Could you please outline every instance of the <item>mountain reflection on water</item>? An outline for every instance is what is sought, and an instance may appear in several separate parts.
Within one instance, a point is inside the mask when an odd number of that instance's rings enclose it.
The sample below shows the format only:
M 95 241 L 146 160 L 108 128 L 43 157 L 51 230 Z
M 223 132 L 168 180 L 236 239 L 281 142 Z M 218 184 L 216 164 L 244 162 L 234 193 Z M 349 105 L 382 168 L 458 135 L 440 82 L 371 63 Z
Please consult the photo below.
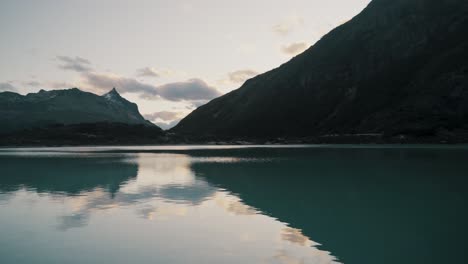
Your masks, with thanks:
M 215 187 L 204 179 L 195 176 L 191 166 L 195 163 L 228 163 L 251 162 L 227 157 L 210 157 L 198 158 L 176 153 L 87 153 L 45 153 L 37 152 L 18 155 L 0 155 L 0 163 L 3 172 L 0 181 L 0 263 L 47 263 L 56 262 L 79 263 L 87 262 L 138 263 L 154 262 L 173 263 L 338 263 L 332 255 L 316 248 L 317 244 L 304 235 L 300 230 L 283 223 L 242 202 L 239 197 L 226 190 Z
M 305 148 L 133 149 L 38 149 L 30 151 L 0 150 L 0 164 L 2 172 L 0 179 L 0 263 L 100 262 L 111 263 L 289 263 L 464 263 L 467 259 L 464 240 L 467 234 L 466 183 L 468 150 L 464 148 L 350 147 Z

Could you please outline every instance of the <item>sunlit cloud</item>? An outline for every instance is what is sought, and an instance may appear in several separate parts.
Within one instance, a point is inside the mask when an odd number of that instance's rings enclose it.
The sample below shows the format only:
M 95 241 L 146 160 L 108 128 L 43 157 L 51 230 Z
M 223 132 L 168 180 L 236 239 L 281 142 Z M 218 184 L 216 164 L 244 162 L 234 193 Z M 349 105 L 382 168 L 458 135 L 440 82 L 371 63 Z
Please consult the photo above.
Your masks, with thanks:
M 287 45 L 283 45 L 281 48 L 281 51 L 285 54 L 294 56 L 299 54 L 306 50 L 308 47 L 309 46 L 308 43 L 304 42 L 295 42 Z

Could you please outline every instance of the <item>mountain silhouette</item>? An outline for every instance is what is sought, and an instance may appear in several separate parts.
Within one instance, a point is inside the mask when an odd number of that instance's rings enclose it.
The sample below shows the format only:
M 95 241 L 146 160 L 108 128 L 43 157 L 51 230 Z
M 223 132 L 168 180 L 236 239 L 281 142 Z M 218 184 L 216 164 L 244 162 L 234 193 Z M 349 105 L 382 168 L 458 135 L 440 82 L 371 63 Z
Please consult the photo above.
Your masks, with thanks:
M 338 134 L 355 134 L 372 133 L 388 135 L 402 135 L 429 136 L 444 133 L 457 133 L 468 130 L 468 33 L 468 0 L 374 0 L 358 15 L 348 22 L 336 28 L 303 53 L 277 68 L 246 81 L 241 87 L 198 108 L 181 121 L 172 131 L 182 134 L 251 137 L 284 136 L 318 136 Z
M 37 93 L 30 93 L 24 96 L 13 92 L 6 92 L 0 93 L 0 122 L 2 125 L 0 129 L 0 133 L 6 133 L 25 129 L 38 128 L 50 125 L 57 124 L 69 125 L 73 124 L 94 123 L 104 122 L 111 123 L 120 123 L 132 125 L 142 125 L 155 127 L 155 125 L 145 119 L 140 113 L 136 104 L 128 101 L 122 97 L 120 95 L 115 88 L 109 92 L 101 96 L 96 95 L 92 93 L 82 91 L 77 88 L 62 90 L 53 90 L 49 91 L 41 90 Z

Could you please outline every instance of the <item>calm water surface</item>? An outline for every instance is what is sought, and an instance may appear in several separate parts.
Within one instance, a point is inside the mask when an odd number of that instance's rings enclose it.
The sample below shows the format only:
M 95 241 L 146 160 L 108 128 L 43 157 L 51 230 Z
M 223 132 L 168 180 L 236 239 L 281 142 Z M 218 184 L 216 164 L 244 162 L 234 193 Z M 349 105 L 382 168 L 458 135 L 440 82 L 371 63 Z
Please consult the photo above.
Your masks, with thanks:
M 0 149 L 0 264 L 31 263 L 251 263 L 305 264 L 338 263 L 356 264 L 385 263 L 468 263 L 468 211 L 468 147 L 412 146 L 329 146 L 238 147 L 234 146 L 212 147 L 116 147 Z

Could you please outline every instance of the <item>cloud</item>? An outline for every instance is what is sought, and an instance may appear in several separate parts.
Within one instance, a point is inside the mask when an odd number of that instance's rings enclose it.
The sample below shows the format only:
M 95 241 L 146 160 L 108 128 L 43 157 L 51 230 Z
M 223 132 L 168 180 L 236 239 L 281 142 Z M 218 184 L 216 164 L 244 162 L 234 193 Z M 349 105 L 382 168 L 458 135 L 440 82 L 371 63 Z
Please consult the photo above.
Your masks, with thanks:
M 273 26 L 272 30 L 275 33 L 282 36 L 285 36 L 289 34 L 294 31 L 297 27 L 302 26 L 304 23 L 303 18 L 302 18 L 298 16 L 290 16 L 279 23 Z
M 88 72 L 92 70 L 90 61 L 86 59 L 79 57 L 74 57 L 74 58 L 66 56 L 58 56 L 55 58 L 61 62 L 59 66 L 59 68 L 66 70 L 68 70 L 82 73 L 84 72 Z
M 293 56 L 298 54 L 301 53 L 307 49 L 309 45 L 305 42 L 296 42 L 287 45 L 283 45 L 281 48 L 281 51 L 286 54 L 289 55 L 293 55 Z
M 171 70 L 166 69 L 160 70 L 150 67 L 143 67 L 145 68 L 138 69 L 137 72 L 137 76 L 142 77 L 160 77 L 169 76 L 173 74 L 174 72 Z
M 137 70 L 137 75 L 143 77 L 160 77 L 160 73 L 157 72 L 154 68 L 146 67 Z
M 229 78 L 229 80 L 235 83 L 242 83 L 251 78 L 259 74 L 258 73 L 258 72 L 252 70 L 246 69 L 244 70 L 240 70 L 232 72 L 231 72 L 228 74 Z
M 119 92 L 126 93 L 139 93 L 144 94 L 148 96 L 158 96 L 155 86 L 148 84 L 142 83 L 135 79 L 123 77 L 111 74 L 104 74 L 89 72 L 82 75 L 85 83 L 91 87 L 93 91 L 98 92 L 105 92 L 114 87 L 116 87 Z
M 0 83 L 0 92 L 6 91 L 15 92 L 17 91 L 17 88 L 12 85 L 11 84 L 7 82 L 2 82 L 4 83 Z
M 81 82 L 85 88 L 97 93 L 103 93 L 114 87 L 119 91 L 123 93 L 135 93 L 139 94 L 141 98 L 148 99 L 162 98 L 171 101 L 189 101 L 194 104 L 202 104 L 212 99 L 221 95 L 219 91 L 202 80 L 196 78 L 181 82 L 170 83 L 158 86 L 141 82 L 134 78 L 123 77 L 118 75 L 98 73 L 93 71 L 89 60 L 79 57 L 57 56 L 57 59 L 62 63 L 59 67 L 66 70 L 71 70 L 81 74 Z M 169 70 L 158 71 L 148 66 L 137 71 L 138 76 L 157 77 L 166 74 L 171 74 Z
M 170 121 L 179 118 L 182 113 L 178 112 L 164 111 L 160 111 L 162 112 L 156 112 L 149 114 L 145 114 L 144 117 L 149 120 L 153 121 L 159 119 L 166 121 Z
M 149 99 L 162 98 L 171 101 L 203 101 L 210 100 L 220 95 L 220 92 L 213 87 L 210 86 L 200 79 L 192 79 L 182 82 L 175 82 L 159 86 L 143 83 L 135 79 L 108 74 L 102 74 L 89 72 L 82 75 L 84 81 L 93 91 L 100 92 L 104 92 L 115 86 L 119 92 L 126 93 L 139 93 L 142 98 Z
M 191 101 L 210 100 L 217 97 L 221 95 L 215 88 L 208 85 L 207 83 L 200 79 L 192 79 L 182 82 L 176 82 L 163 85 L 156 88 L 158 95 L 168 100 L 173 101 L 183 101 L 181 100 Z

